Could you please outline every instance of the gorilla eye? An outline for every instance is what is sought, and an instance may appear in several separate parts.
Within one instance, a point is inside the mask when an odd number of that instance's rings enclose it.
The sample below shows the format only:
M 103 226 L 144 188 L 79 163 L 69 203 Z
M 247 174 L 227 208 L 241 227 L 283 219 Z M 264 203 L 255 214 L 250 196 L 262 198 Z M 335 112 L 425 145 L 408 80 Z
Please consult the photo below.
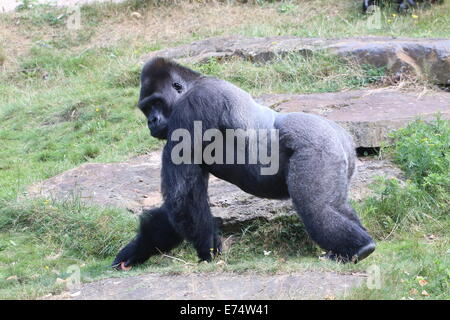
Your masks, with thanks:
M 182 85 L 176 82 L 172 84 L 172 87 L 179 93 L 181 93 L 183 88 Z

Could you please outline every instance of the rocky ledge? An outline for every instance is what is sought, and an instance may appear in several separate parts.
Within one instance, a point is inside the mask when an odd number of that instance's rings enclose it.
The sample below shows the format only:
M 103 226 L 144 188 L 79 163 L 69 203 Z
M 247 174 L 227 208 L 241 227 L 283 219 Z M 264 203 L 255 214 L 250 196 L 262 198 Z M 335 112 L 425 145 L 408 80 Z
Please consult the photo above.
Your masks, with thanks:
M 299 54 L 306 55 L 319 51 L 326 51 L 344 58 L 349 58 L 361 64 L 366 64 L 378 67 L 384 67 L 390 72 L 397 75 L 412 72 L 419 76 L 423 76 L 440 85 L 450 85 L 450 39 L 418 39 L 412 38 L 372 37 L 337 39 L 301 38 L 290 36 L 282 36 L 258 38 L 250 38 L 239 36 L 226 36 L 206 39 L 177 47 L 152 52 L 142 57 L 142 62 L 156 56 L 161 56 L 187 63 L 203 63 L 212 58 L 223 60 L 236 57 L 256 62 L 264 62 L 290 54 Z

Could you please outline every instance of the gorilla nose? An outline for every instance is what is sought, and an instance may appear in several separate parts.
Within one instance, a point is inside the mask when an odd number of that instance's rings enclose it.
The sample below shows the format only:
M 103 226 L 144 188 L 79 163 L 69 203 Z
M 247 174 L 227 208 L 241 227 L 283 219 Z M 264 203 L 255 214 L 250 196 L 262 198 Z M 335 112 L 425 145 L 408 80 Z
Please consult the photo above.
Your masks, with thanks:
M 149 124 L 154 124 L 159 122 L 159 116 L 153 116 L 149 118 L 148 121 Z

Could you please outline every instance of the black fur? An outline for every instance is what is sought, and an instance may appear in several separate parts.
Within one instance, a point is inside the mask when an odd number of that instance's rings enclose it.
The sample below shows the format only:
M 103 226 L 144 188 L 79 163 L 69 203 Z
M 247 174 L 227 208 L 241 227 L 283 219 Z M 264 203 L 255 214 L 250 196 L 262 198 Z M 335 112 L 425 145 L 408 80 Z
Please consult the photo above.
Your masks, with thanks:
M 140 229 L 138 235 L 126 246 L 122 249 L 115 259 L 112 265 L 115 267 L 119 266 L 121 262 L 125 262 L 125 266 L 128 266 L 143 263 L 151 256 L 163 252 L 167 252 L 180 244 L 184 239 L 176 233 L 168 219 L 169 216 L 164 208 L 162 207 L 142 213 L 140 217 Z
M 366 258 L 376 246 L 347 200 L 348 185 L 355 168 L 355 149 L 352 139 L 348 133 L 335 123 L 318 116 L 300 113 L 280 114 L 255 102 L 249 94 L 228 82 L 203 75 L 162 58 L 155 58 L 146 64 L 141 75 L 141 89 L 139 107 L 147 117 L 149 129 L 154 137 L 167 140 L 162 157 L 162 190 L 164 206 L 146 213 L 142 218 L 140 231 L 136 238 L 119 253 L 113 264 L 118 266 L 122 261 L 128 266 L 144 262 L 148 257 L 161 251 L 169 250 L 185 239 L 191 242 L 196 249 L 200 260 L 210 261 L 213 255 L 220 252 L 221 246 L 209 207 L 207 194 L 209 174 L 232 183 L 249 193 L 261 197 L 277 199 L 292 198 L 295 207 L 313 240 L 330 253 L 328 257 L 345 261 Z M 279 129 L 279 169 L 274 175 L 261 175 L 260 170 L 263 165 L 259 162 L 255 164 L 174 164 L 171 159 L 171 153 L 177 142 L 167 139 L 178 128 L 186 129 L 192 134 L 195 120 L 202 121 L 203 130 L 214 128 L 224 133 L 226 129 Z

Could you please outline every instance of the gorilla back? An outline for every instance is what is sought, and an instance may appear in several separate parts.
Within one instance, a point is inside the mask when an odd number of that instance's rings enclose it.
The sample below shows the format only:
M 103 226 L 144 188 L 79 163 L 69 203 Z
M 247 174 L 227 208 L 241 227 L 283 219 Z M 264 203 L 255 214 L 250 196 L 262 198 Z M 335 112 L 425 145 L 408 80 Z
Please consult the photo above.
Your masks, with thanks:
M 158 251 L 168 251 L 185 239 L 191 242 L 196 249 L 200 260 L 210 261 L 213 255 L 220 253 L 221 245 L 209 206 L 207 194 L 208 177 L 210 173 L 236 185 L 245 191 L 259 197 L 281 199 L 290 197 L 308 232 L 314 241 L 327 251 L 329 258 L 345 261 L 357 261 L 365 258 L 375 250 L 375 244 L 362 225 L 355 211 L 348 203 L 347 192 L 355 166 L 355 149 L 350 135 L 337 124 L 319 116 L 301 113 L 280 114 L 255 102 L 249 94 L 228 82 L 203 75 L 163 58 L 155 58 L 144 66 L 141 76 L 141 93 L 138 106 L 147 118 L 149 129 L 154 137 L 167 140 L 163 151 L 162 168 L 162 190 L 164 202 L 162 207 L 142 214 L 140 232 L 118 255 L 112 265 L 123 268 L 143 262 Z M 269 163 L 258 152 L 255 158 L 252 152 L 263 146 L 277 164 Z M 188 133 L 189 144 L 180 151 L 180 132 Z M 195 157 L 205 154 L 208 149 L 214 161 Z M 173 159 L 177 153 L 183 158 L 182 162 Z M 240 134 L 227 135 L 231 132 Z

